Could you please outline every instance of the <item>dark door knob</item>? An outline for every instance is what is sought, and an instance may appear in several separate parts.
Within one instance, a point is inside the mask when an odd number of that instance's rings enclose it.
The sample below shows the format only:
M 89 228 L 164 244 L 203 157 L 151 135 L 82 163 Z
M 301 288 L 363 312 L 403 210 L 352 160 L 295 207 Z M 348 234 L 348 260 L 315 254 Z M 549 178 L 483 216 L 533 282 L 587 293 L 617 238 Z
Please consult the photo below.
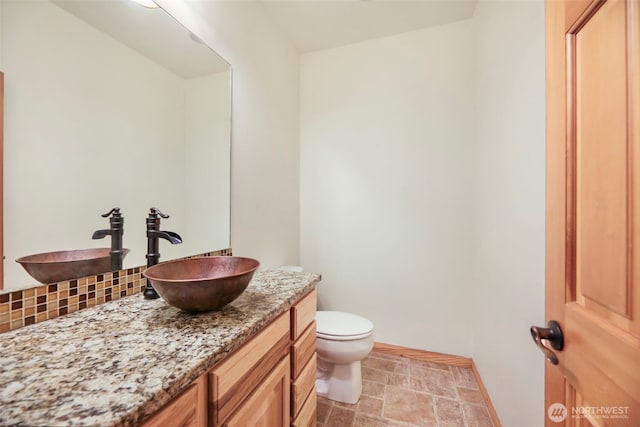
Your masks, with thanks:
M 555 352 L 542 343 L 542 340 L 548 340 L 552 348 L 559 351 L 563 350 L 564 340 L 562 330 L 559 323 L 554 320 L 550 320 L 548 323 L 546 328 L 542 327 L 534 326 L 530 328 L 531 335 L 535 343 L 542 351 L 550 362 L 556 366 L 559 362 Z

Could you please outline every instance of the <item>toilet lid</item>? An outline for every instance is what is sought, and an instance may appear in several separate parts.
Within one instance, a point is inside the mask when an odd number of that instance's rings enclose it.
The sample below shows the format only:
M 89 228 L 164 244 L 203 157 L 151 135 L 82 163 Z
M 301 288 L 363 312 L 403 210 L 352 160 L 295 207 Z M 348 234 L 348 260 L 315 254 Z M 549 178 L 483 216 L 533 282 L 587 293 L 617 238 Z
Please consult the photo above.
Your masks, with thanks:
M 351 313 L 332 311 L 317 311 L 316 316 L 317 337 L 338 340 L 357 339 L 364 338 L 372 334 L 373 328 L 373 323 L 367 319 Z

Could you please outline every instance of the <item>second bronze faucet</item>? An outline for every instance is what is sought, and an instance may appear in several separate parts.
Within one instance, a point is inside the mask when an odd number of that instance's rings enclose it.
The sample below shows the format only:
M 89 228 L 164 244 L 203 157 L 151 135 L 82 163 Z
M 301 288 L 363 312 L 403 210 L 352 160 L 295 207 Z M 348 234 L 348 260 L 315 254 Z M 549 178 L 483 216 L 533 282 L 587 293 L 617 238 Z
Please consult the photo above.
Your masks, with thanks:
M 169 216 L 162 213 L 158 208 L 152 207 L 146 220 L 147 254 L 146 252 L 147 268 L 152 266 L 158 264 L 160 258 L 159 247 L 159 239 L 164 239 L 168 241 L 172 244 L 178 244 L 182 243 L 182 239 L 180 235 L 174 232 L 160 230 L 160 222 L 161 218 L 169 218 Z M 124 219 L 118 207 L 116 207 L 101 216 L 105 218 L 110 216 L 110 228 L 96 231 L 93 235 L 91 239 L 101 239 L 108 235 L 111 235 L 111 271 L 121 270 L 124 256 L 123 242 L 124 226 Z M 154 299 L 159 297 L 159 296 L 148 281 L 144 291 L 144 299 Z

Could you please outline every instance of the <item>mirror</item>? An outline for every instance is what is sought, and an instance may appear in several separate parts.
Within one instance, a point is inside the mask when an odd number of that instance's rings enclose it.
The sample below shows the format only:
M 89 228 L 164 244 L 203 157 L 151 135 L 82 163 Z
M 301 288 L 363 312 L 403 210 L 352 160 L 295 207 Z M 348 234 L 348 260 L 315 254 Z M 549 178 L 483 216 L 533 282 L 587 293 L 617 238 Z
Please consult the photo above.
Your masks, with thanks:
M 160 8 L 145 8 L 129 0 L 1 0 L 0 5 L 0 65 L 5 81 L 4 191 L 4 288 L 10 290 L 38 284 L 14 259 L 35 253 L 110 247 L 110 237 L 92 241 L 93 231 L 109 228 L 109 220 L 100 216 L 117 206 L 124 217 L 124 247 L 131 250 L 124 260 L 124 268 L 146 265 L 146 236 L 145 219 L 152 206 L 171 216 L 162 220 L 161 229 L 181 234 L 183 245 L 172 245 L 163 239 L 160 244 L 161 261 L 230 247 L 230 174 L 231 66 Z

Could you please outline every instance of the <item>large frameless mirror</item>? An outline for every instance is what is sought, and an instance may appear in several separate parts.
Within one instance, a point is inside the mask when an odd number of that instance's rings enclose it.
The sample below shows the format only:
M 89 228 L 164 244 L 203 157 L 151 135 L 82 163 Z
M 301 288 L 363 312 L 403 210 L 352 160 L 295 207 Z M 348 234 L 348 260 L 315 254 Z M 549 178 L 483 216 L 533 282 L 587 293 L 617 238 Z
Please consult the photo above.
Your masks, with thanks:
M 109 221 L 100 215 L 118 206 L 124 218 L 124 247 L 131 250 L 124 260 L 124 268 L 146 264 L 145 218 L 152 206 L 171 216 L 162 220 L 162 229 L 181 234 L 183 244 L 161 243 L 162 261 L 228 247 L 230 243 L 230 171 L 231 71 L 229 64 L 160 8 L 145 8 L 129 0 L 86 1 L 2 0 L 0 4 L 0 70 L 4 71 L 5 89 L 4 185 L 4 288 L 10 290 L 39 284 L 15 261 L 18 257 L 45 252 L 110 247 L 109 237 L 92 241 L 94 231 L 109 228 Z

